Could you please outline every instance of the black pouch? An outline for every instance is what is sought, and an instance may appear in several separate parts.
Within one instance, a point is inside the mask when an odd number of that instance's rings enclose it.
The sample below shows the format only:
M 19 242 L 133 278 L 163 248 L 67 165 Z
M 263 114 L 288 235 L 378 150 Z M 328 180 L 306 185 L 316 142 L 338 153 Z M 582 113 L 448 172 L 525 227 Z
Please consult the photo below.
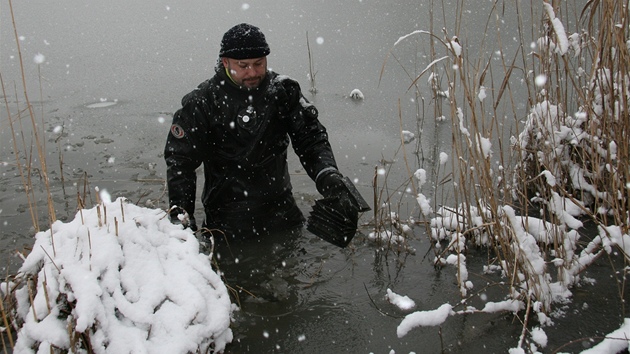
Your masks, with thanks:
M 324 198 L 316 201 L 308 219 L 307 230 L 326 241 L 341 248 L 345 248 L 350 242 L 356 234 L 358 227 L 358 213 L 370 210 L 370 207 L 360 194 L 348 177 L 343 177 L 344 185 L 352 199 L 352 204 L 357 211 L 349 215 L 340 204 L 339 198 L 335 197 Z

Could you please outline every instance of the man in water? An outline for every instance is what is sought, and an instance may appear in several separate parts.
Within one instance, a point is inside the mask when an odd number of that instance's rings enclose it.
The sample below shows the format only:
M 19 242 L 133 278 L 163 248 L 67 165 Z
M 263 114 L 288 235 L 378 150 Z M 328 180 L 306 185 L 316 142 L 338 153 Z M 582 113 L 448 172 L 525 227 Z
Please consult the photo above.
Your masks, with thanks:
M 197 226 L 194 216 L 196 192 L 196 169 L 203 164 L 205 180 L 202 195 L 205 217 L 202 230 L 218 231 L 232 238 L 251 238 L 278 231 L 301 228 L 305 220 L 293 197 L 287 163 L 287 149 L 290 143 L 310 178 L 314 181 L 319 192 L 325 197 L 334 197 L 337 209 L 356 223 L 359 208 L 352 200 L 347 181 L 338 170 L 325 127 L 319 122 L 317 109 L 303 96 L 299 85 L 295 80 L 268 70 L 267 59 L 270 49 L 261 30 L 253 25 L 242 23 L 231 28 L 223 36 L 214 76 L 201 84 L 182 99 L 182 107 L 175 113 L 165 149 L 171 220 L 196 230 Z

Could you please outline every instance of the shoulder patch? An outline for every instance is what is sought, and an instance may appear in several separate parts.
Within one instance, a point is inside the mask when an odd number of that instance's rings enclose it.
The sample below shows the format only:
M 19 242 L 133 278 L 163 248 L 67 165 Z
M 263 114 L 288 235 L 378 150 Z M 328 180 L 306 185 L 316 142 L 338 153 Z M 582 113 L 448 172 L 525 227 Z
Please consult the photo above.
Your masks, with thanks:
M 176 124 L 172 124 L 171 128 L 170 129 L 171 134 L 176 138 L 179 139 L 183 138 L 185 134 L 184 131 L 184 130 L 180 125 Z

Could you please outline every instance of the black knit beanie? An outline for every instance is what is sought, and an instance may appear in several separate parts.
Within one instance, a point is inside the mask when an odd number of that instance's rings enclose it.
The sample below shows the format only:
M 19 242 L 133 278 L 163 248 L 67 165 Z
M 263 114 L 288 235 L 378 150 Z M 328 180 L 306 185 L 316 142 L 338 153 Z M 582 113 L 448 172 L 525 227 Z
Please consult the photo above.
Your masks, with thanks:
M 221 47 L 219 57 L 226 57 L 236 59 L 248 59 L 264 57 L 270 53 L 270 49 L 267 43 L 264 35 L 258 27 L 245 23 L 241 23 L 228 30 L 224 35 L 221 42 Z

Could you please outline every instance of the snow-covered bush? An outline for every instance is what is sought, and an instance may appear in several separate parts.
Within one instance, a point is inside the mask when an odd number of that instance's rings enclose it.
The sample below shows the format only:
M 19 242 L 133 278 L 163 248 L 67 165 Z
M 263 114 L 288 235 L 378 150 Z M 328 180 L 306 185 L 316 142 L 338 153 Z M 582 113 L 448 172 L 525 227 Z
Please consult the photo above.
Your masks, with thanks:
M 16 315 L 19 331 L 14 353 L 33 353 L 52 352 L 53 348 L 76 353 L 205 353 L 209 351 L 221 352 L 232 339 L 232 333 L 229 327 L 232 308 L 227 290 L 221 278 L 212 270 L 209 256 L 199 253 L 199 244 L 191 231 L 172 224 L 163 210 L 142 208 L 119 199 L 112 203 L 104 202 L 91 209 L 81 209 L 70 223 L 56 221 L 49 230 L 37 233 L 32 252 L 26 258 L 15 280 L 19 286 L 13 291 L 17 301 Z

